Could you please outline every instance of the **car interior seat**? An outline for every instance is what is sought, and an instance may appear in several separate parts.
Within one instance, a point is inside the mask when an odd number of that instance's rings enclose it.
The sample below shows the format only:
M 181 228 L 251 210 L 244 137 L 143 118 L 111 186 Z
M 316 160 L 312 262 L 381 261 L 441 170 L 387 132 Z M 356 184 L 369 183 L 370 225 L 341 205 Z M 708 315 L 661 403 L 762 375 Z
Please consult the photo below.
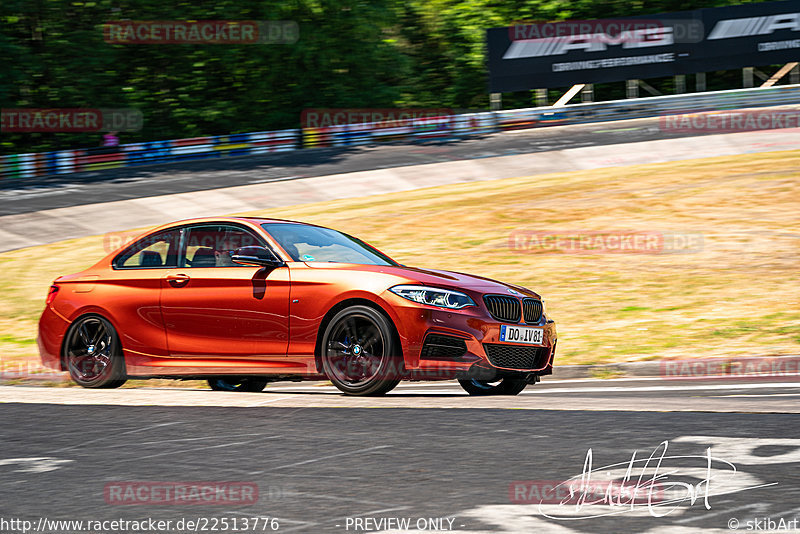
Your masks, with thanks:
M 216 267 L 216 258 L 214 249 L 207 247 L 201 247 L 196 250 L 192 258 L 191 263 L 191 267 Z
M 142 251 L 140 255 L 139 261 L 140 267 L 161 267 L 163 264 L 161 256 L 158 252 L 152 251 Z

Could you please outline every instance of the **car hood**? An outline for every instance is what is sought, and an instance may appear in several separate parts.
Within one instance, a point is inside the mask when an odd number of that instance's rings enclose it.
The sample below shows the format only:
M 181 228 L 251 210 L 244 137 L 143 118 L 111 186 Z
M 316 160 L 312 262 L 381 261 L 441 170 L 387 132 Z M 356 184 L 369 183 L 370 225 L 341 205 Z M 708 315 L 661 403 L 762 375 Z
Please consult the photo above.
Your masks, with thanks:
M 538 294 L 526 288 L 498 281 L 488 278 L 464 273 L 442 270 L 426 269 L 404 266 L 388 266 L 343 264 L 312 262 L 306 265 L 315 268 L 345 268 L 356 271 L 379 273 L 390 275 L 399 279 L 397 283 L 416 283 L 449 289 L 473 290 L 482 293 L 490 293 L 513 294 L 540 298 Z

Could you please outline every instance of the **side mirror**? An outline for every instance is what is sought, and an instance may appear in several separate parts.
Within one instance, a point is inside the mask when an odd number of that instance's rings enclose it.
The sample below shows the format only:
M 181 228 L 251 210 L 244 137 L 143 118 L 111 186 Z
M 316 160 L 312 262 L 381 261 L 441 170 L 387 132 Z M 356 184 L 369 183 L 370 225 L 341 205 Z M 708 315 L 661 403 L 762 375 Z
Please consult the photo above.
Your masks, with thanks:
M 266 248 L 261 246 L 247 246 L 235 250 L 230 260 L 237 264 L 244 265 L 266 267 L 279 267 L 286 264 L 277 257 L 273 252 Z

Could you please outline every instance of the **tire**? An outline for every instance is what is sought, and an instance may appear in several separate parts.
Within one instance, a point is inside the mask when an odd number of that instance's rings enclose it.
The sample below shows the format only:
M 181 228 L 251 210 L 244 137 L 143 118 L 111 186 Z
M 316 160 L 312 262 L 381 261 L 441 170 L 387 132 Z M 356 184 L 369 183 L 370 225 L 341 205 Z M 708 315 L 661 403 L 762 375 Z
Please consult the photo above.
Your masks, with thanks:
M 217 391 L 230 391 L 253 392 L 260 392 L 267 386 L 268 380 L 245 378 L 216 378 L 214 379 L 209 379 L 208 383 L 211 389 Z
M 382 313 L 368 306 L 356 305 L 341 310 L 329 322 L 323 334 L 321 346 L 321 358 L 325 374 L 336 387 L 347 395 L 360 396 L 373 396 L 382 395 L 393 389 L 400 381 L 401 369 L 403 362 L 399 342 L 391 322 Z
M 528 382 L 524 379 L 506 377 L 498 381 L 491 382 L 472 379 L 459 379 L 460 386 L 471 395 L 481 396 L 496 395 L 517 395 L 524 390 Z
M 127 381 L 124 358 L 118 334 L 109 321 L 101 316 L 93 314 L 81 317 L 73 323 L 65 337 L 63 356 L 64 362 L 71 378 L 76 384 L 86 388 L 103 388 L 107 389 L 120 387 Z

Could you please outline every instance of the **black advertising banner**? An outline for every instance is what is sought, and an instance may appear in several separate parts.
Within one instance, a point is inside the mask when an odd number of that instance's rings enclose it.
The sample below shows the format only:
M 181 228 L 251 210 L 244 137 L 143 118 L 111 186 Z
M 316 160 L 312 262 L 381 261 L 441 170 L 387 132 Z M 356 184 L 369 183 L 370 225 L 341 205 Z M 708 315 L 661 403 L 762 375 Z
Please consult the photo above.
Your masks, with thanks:
M 701 60 L 692 72 L 699 72 L 784 63 L 798 60 L 800 56 L 800 0 L 789 1 L 749 4 L 720 8 L 703 10 L 703 20 L 707 30 L 705 41 L 700 44 L 702 55 Z
M 597 83 L 649 78 L 781 63 L 798 60 L 800 56 L 800 1 L 791 0 L 614 19 L 523 24 L 510 27 L 488 29 L 487 34 L 490 92 L 510 92 L 537 88 L 560 87 L 581 83 Z

